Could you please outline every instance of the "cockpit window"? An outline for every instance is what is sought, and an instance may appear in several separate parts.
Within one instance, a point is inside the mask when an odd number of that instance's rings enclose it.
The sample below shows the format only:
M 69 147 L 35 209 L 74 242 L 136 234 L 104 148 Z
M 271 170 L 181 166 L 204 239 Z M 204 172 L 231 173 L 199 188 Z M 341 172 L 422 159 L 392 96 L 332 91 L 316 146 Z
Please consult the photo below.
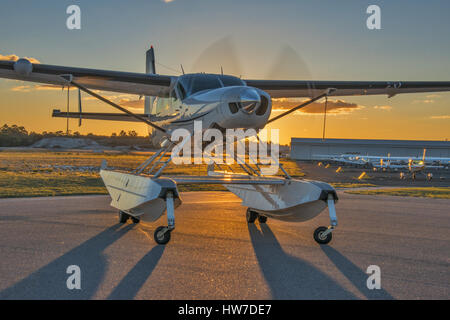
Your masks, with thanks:
M 203 74 L 193 74 L 191 75 L 187 75 L 180 77 L 180 84 L 184 87 L 187 97 L 193 94 L 204 90 L 211 89 L 221 88 L 222 84 L 219 79 L 217 75 Z
M 230 76 L 223 75 L 209 74 L 189 74 L 187 75 L 180 76 L 179 81 L 179 92 L 184 98 L 198 92 L 210 89 L 215 89 L 228 86 L 241 86 L 245 84 L 238 78 Z

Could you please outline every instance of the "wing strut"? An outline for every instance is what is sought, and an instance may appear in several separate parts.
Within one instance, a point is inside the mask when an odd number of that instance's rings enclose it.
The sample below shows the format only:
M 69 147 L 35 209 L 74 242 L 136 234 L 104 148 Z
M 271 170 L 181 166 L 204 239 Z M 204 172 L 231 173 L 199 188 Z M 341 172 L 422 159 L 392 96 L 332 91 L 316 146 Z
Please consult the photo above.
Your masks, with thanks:
M 336 90 L 335 88 L 328 88 L 325 92 L 299 105 L 273 118 L 268 120 L 267 124 L 268 124 L 285 116 L 291 113 L 308 105 L 324 97 L 326 97 L 328 96 Z
M 324 110 L 324 114 L 323 131 L 323 135 L 322 140 L 325 140 L 325 136 L 326 120 L 327 108 L 328 100 L 328 96 L 325 96 L 326 100 L 325 101 Z
M 67 102 L 66 111 L 67 115 L 69 114 L 70 102 L 70 84 L 67 88 Z M 69 117 L 67 117 L 66 124 L 66 135 L 69 136 Z
M 81 95 L 81 91 L 82 90 L 78 89 L 78 103 L 79 119 L 78 126 L 80 127 L 82 124 L 82 108 Z
M 131 117 L 133 117 L 140 121 L 145 123 L 150 126 L 164 133 L 168 132 L 164 129 L 158 126 L 147 119 L 146 118 L 136 114 L 105 98 L 101 96 L 81 85 L 74 81 L 72 75 L 61 75 L 61 77 L 65 80 L 69 82 L 69 84 L 74 86 L 94 97 L 104 102 L 125 113 Z

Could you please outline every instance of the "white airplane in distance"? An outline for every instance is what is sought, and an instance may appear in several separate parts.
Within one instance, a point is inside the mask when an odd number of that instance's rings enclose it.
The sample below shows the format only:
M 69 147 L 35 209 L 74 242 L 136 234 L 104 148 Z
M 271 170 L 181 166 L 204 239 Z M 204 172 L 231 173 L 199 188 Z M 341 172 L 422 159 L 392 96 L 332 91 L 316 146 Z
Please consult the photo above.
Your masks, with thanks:
M 370 167 L 378 169 L 406 169 L 414 181 L 417 173 L 421 173 L 425 175 L 428 180 L 432 180 L 433 175 L 431 172 L 425 173 L 425 169 L 442 169 L 450 167 L 450 158 L 442 157 L 426 157 L 426 149 L 423 149 L 423 153 L 422 157 L 391 156 L 389 152 L 386 156 L 380 156 L 376 155 L 372 156 L 367 155 L 343 154 L 339 156 L 329 155 L 316 155 L 324 161 L 328 160 L 329 161 L 359 166 Z M 401 172 L 400 177 L 402 180 L 406 178 L 405 172 Z
M 347 154 L 343 154 L 336 158 L 341 158 L 349 160 L 363 160 L 367 162 L 380 162 L 381 160 L 386 161 L 399 162 L 408 163 L 412 161 L 422 161 L 428 164 L 435 164 L 440 163 L 438 164 L 446 165 L 450 164 L 450 157 L 426 157 L 426 148 L 424 147 L 423 152 L 421 157 L 417 156 L 391 156 L 389 152 L 387 155 L 363 155 Z M 328 155 L 322 155 L 322 157 L 326 157 Z
M 389 153 L 387 157 L 379 157 L 379 164 L 375 163 L 371 164 L 374 168 L 389 169 L 406 169 L 414 181 L 416 178 L 416 174 L 420 173 L 426 176 L 427 180 L 431 181 L 434 175 L 430 172 L 426 173 L 425 171 L 428 169 L 441 169 L 448 168 L 450 162 L 450 158 L 438 157 L 426 157 L 426 149 L 424 149 L 422 158 L 414 157 L 391 157 Z M 403 179 L 407 178 L 405 172 L 400 172 L 400 178 Z M 375 157 L 371 159 L 377 159 Z M 386 164 L 384 161 L 386 158 Z
M 163 172 L 170 159 L 162 160 L 164 155 L 172 150 L 174 143 L 170 140 L 171 132 L 177 128 L 185 128 L 192 132 L 195 120 L 202 121 L 203 131 L 209 128 L 226 129 L 259 129 L 317 100 L 331 96 L 352 96 L 385 94 L 390 97 L 403 93 L 450 91 L 450 82 L 422 81 L 322 81 L 263 80 L 243 79 L 229 75 L 197 73 L 174 76 L 156 74 L 153 47 L 147 53 L 146 73 L 136 73 L 36 64 L 22 58 L 16 61 L 0 61 L 0 78 L 37 82 L 66 87 L 71 86 L 105 102 L 123 113 L 82 113 L 80 100 L 78 113 L 68 113 L 54 112 L 54 116 L 103 120 L 138 121 L 146 123 L 151 130 L 153 142 L 158 142 L 162 148 L 131 172 L 108 170 L 103 163 L 100 174 L 112 199 L 111 205 L 119 210 L 119 220 L 124 224 L 130 217 L 134 223 L 141 221 L 154 221 L 167 212 L 167 226 L 158 227 L 154 234 L 155 242 L 166 245 L 175 226 L 175 208 L 182 203 L 177 184 L 223 184 L 232 192 L 242 199 L 242 205 L 248 207 L 246 217 L 249 224 L 258 219 L 260 223 L 265 223 L 268 217 L 288 221 L 305 221 L 313 218 L 328 207 L 330 226 L 317 228 L 314 232 L 314 239 L 321 244 L 329 243 L 337 223 L 335 203 L 338 199 L 336 191 L 328 184 L 316 181 L 292 179 L 281 166 L 284 176 L 263 177 L 259 166 L 239 163 L 244 173 L 224 171 L 216 171 L 209 165 L 206 176 L 164 176 Z M 104 90 L 146 96 L 144 114 L 135 114 L 91 90 Z M 310 99 L 283 113 L 271 118 L 272 105 L 271 98 L 305 97 Z

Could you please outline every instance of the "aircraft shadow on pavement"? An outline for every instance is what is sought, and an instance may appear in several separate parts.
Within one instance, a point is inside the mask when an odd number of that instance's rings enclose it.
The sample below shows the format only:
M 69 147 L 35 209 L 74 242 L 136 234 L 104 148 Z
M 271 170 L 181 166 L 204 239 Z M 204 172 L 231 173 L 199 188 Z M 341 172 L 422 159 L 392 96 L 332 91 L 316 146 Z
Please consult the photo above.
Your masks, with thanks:
M 164 245 L 156 245 L 139 261 L 121 281 L 108 297 L 107 299 L 118 299 L 122 300 L 129 299 L 133 299 L 146 281 L 150 276 L 157 265 L 164 251 L 165 247 Z
M 7 288 L 0 292 L 0 299 L 89 299 L 95 294 L 104 276 L 106 269 L 106 261 L 102 252 L 109 246 L 120 238 L 133 228 L 132 224 L 124 226 L 121 224 L 117 224 L 110 227 L 43 267 L 17 283 Z M 76 265 L 80 267 L 81 271 L 81 290 L 69 290 L 66 285 L 66 281 L 70 275 L 66 273 L 67 267 L 71 265 Z
M 257 228 L 255 224 L 248 224 L 251 241 L 258 261 L 263 274 L 269 286 L 274 299 L 354 299 L 358 298 L 327 275 L 308 262 L 296 257 L 290 255 L 285 252 L 269 227 L 265 224 L 260 224 L 261 231 Z
M 330 246 L 321 246 L 320 248 L 347 279 L 368 299 L 394 299 L 387 291 L 382 288 L 370 290 L 366 285 L 369 274 L 367 274 L 337 250 Z
M 29 217 L 25 216 L 11 215 L 7 215 L 9 216 L 0 216 L 0 221 L 24 221 L 29 220 Z

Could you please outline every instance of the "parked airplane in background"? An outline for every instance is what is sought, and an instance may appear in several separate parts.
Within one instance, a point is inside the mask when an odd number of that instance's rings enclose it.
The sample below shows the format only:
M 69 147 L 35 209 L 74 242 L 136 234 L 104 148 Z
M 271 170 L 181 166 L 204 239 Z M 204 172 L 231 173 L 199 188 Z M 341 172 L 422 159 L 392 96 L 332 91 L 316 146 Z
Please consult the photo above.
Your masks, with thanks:
M 161 175 L 171 158 L 163 161 L 163 157 L 171 151 L 175 144 L 170 138 L 174 129 L 184 128 L 192 132 L 195 120 L 202 121 L 203 130 L 214 128 L 221 130 L 238 128 L 247 129 L 258 129 L 320 99 L 332 96 L 348 96 L 385 94 L 390 97 L 403 93 L 450 91 L 450 82 L 420 81 L 342 81 L 264 80 L 242 79 L 230 75 L 197 73 L 174 76 L 156 74 L 153 47 L 147 53 L 147 73 L 134 73 L 38 64 L 34 64 L 25 58 L 14 61 L 0 61 L 0 78 L 37 82 L 66 87 L 72 86 L 118 109 L 122 113 L 83 113 L 79 99 L 79 113 L 54 113 L 55 116 L 104 120 L 137 121 L 146 123 L 152 131 L 152 140 L 162 146 L 160 150 L 131 172 L 108 170 L 103 163 L 100 174 L 112 199 L 111 205 L 119 210 L 119 222 L 125 222 L 130 218 L 136 223 L 140 221 L 155 221 L 166 211 L 168 225 L 157 228 L 154 235 L 155 241 L 161 244 L 167 243 L 175 226 L 174 209 L 182 203 L 177 184 L 222 184 L 243 200 L 241 204 L 247 207 L 247 222 L 252 223 L 257 219 L 264 224 L 268 217 L 288 221 L 305 221 L 311 219 L 328 207 L 331 226 L 316 228 L 313 238 L 320 244 L 328 243 L 337 224 L 335 203 L 338 199 L 336 192 L 330 185 L 322 182 L 292 179 L 280 165 L 285 177 L 263 177 L 257 164 L 253 166 L 240 162 L 243 173 L 222 170 L 214 171 L 215 166 L 209 166 L 206 176 L 185 177 Z M 136 114 L 101 96 L 94 89 L 146 96 L 144 114 Z M 287 111 L 270 119 L 272 105 L 271 98 L 287 98 L 292 97 L 310 99 Z
M 423 149 L 423 154 L 421 158 L 417 157 L 391 156 L 389 152 L 386 156 L 376 155 L 366 156 L 351 154 L 343 154 L 339 156 L 327 155 L 319 155 L 315 156 L 325 161 L 329 161 L 341 164 L 360 166 L 370 168 L 385 170 L 407 170 L 406 173 L 402 171 L 400 174 L 400 179 L 405 179 L 407 174 L 409 174 L 413 180 L 416 179 L 416 174 L 419 173 L 424 174 L 428 180 L 432 180 L 433 175 L 431 172 L 425 173 L 426 169 L 442 169 L 450 167 L 450 158 L 442 157 L 426 157 L 426 149 Z

